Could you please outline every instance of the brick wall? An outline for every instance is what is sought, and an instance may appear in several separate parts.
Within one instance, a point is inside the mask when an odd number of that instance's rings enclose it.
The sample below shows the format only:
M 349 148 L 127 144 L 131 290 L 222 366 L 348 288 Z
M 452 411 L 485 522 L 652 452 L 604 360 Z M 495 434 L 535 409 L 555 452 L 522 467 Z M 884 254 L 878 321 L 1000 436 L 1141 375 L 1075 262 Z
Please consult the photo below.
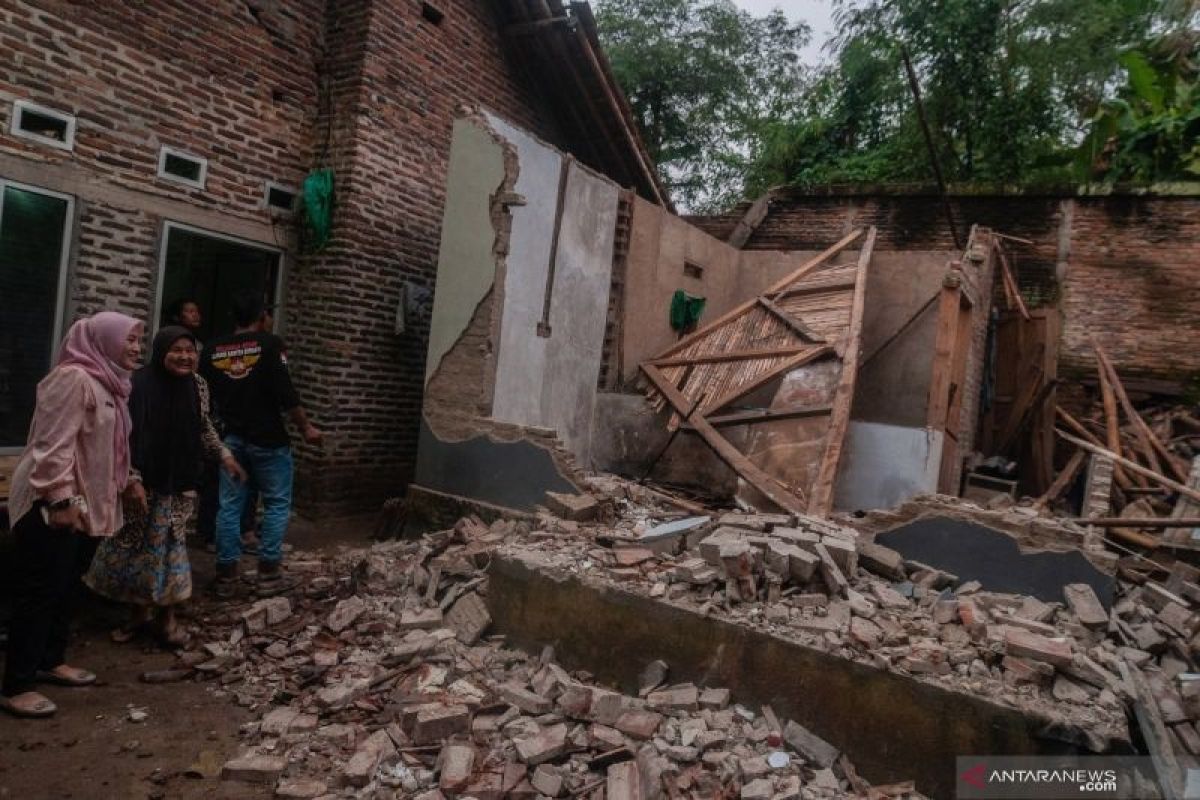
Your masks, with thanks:
M 139 3 L 12 0 L 0 5 L 0 176 L 76 195 L 69 315 L 116 307 L 150 319 L 164 218 L 281 245 L 287 251 L 285 320 L 295 378 L 306 406 L 330 436 L 324 449 L 300 448 L 296 497 L 302 509 L 321 514 L 374 510 L 382 498 L 402 492 L 415 460 L 427 331 L 419 328 L 396 336 L 393 326 L 403 283 L 433 288 L 452 122 L 468 104 L 483 106 L 556 143 L 552 118 L 506 59 L 489 0 L 446 0 L 440 26 L 423 20 L 420 3 L 409 0 L 145 0 Z M 303 255 L 292 246 L 294 231 L 259 208 L 265 179 L 297 186 L 314 165 L 335 169 L 337 198 L 332 242 L 318 255 Z M 76 147 L 71 153 L 31 144 L 8 134 L 13 99 L 25 99 L 78 116 Z M 209 159 L 206 189 L 192 189 L 155 178 L 160 145 L 181 149 Z
M 1200 293 L 1197 289 L 1197 266 L 1200 262 L 1200 189 L 1197 185 L 1184 194 L 1079 196 L 1068 193 L 961 196 L 952 197 L 953 214 L 963 234 L 971 223 L 1034 242 L 1030 245 L 1006 242 L 1025 299 L 1033 305 L 1059 304 L 1064 315 L 1060 372 L 1068 376 L 1095 372 L 1087 335 L 1095 334 L 1109 351 L 1122 375 L 1180 380 L 1200 372 Z M 855 226 L 876 225 L 879 230 L 878 249 L 954 249 L 939 197 L 926 191 L 830 191 L 810 193 L 788 192 L 774 202 L 767 217 L 747 243 L 747 249 L 816 249 L 827 246 Z M 724 215 L 689 218 L 714 236 L 725 239 L 750 204 L 744 203 Z
M 464 104 L 482 105 L 546 138 L 555 139 L 549 119 L 506 63 L 488 2 L 472 0 L 440 4 L 446 15 L 439 27 L 422 20 L 419 4 L 394 0 L 332 3 L 329 30 L 334 91 L 335 167 L 338 173 L 338 197 L 333 240 L 324 253 L 301 264 L 289 313 L 289 334 L 301 356 L 296 373 L 321 424 L 333 433 L 321 454 L 311 453 L 301 462 L 302 502 L 322 514 L 374 509 L 382 498 L 397 494 L 411 477 L 415 463 L 428 328 L 415 326 L 399 337 L 392 332 L 402 285 L 407 282 L 433 290 L 452 127 Z M 345 53 L 358 53 L 359 64 L 340 60 Z

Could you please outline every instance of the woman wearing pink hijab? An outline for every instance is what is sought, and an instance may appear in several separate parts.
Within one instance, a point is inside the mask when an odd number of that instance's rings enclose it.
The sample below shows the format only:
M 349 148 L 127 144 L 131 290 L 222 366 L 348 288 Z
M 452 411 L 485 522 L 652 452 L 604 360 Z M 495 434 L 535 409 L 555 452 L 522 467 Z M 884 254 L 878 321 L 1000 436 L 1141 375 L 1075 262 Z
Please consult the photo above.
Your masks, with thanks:
M 38 682 L 81 687 L 96 682 L 95 674 L 65 663 L 73 593 L 80 577 L 79 549 L 83 536 L 108 537 L 123 526 L 120 497 L 127 487 L 130 471 L 128 398 L 131 390 L 130 375 L 141 356 L 142 323 L 121 313 L 105 311 L 74 323 L 67 335 L 54 368 L 38 385 L 36 407 L 27 442 L 13 475 L 9 503 L 18 568 L 0 707 L 19 717 L 46 717 L 58 710 L 54 703 L 33 689 Z

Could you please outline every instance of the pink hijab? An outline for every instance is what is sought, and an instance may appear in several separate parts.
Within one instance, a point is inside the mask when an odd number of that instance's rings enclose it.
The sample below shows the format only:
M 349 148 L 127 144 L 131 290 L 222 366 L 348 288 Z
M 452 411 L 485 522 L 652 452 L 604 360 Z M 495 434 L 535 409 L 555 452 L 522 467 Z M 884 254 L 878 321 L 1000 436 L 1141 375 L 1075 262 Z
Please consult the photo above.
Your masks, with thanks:
M 57 366 L 78 366 L 103 386 L 116 399 L 116 409 L 114 478 L 118 484 L 118 493 L 124 489 L 128 479 L 130 464 L 129 440 L 131 425 L 128 401 L 131 390 L 130 371 L 121 367 L 118 362 L 125 349 L 127 339 L 131 331 L 142 322 L 118 312 L 102 311 L 74 323 L 69 330 L 60 349 Z

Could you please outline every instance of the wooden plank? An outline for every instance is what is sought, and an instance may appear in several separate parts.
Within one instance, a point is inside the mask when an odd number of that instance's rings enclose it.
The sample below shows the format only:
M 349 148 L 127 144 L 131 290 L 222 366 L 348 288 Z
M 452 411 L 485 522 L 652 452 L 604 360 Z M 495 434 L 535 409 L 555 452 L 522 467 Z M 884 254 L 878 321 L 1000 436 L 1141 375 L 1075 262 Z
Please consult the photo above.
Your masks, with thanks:
M 691 356 L 681 356 L 663 359 L 653 359 L 648 362 L 659 367 L 676 366 L 684 366 L 693 364 L 716 363 L 745 360 L 765 359 L 794 356 L 811 348 L 804 346 L 791 346 L 791 347 L 738 350 L 723 352 L 704 353 Z
M 952 272 L 947 275 L 939 298 L 935 339 L 927 413 L 927 427 L 933 430 L 944 431 L 946 426 L 953 366 L 952 361 L 957 330 L 958 316 L 961 303 L 961 278 Z
M 794 271 L 766 289 L 762 295 L 772 295 L 781 291 L 800 279 L 845 248 L 859 237 L 863 231 L 859 229 L 844 237 L 840 241 L 816 256 Z M 758 306 L 758 299 L 756 297 L 737 306 L 702 328 L 685 337 L 660 354 L 656 358 L 660 359 L 675 355 L 706 336 L 713 331 L 734 320 Z
M 780 300 L 813 294 L 841 292 L 848 292 L 853 290 L 856 284 L 852 278 L 818 282 L 804 283 L 787 288 L 777 294 L 775 299 Z
M 778 376 L 792 369 L 799 367 L 823 357 L 835 354 L 834 348 L 828 345 L 809 349 L 763 372 L 747 382 L 739 384 L 703 408 L 702 413 L 706 416 L 720 409 L 732 401 L 742 397 Z
M 1022 431 L 1027 425 L 1030 419 L 1054 387 L 1053 383 L 1044 381 L 1044 375 L 1038 366 L 1034 371 L 1035 379 L 1027 382 L 1011 411 L 999 440 L 998 452 L 1004 454 L 1010 453 Z
M 802 322 L 785 311 L 768 298 L 761 297 L 757 299 L 761 306 L 771 313 L 790 329 L 802 338 L 811 343 L 824 343 L 826 340 Z
M 1120 432 L 1120 421 L 1116 398 L 1103 366 L 1098 363 L 1097 370 L 1100 382 L 1101 398 L 1105 416 L 1106 428 L 1106 443 L 1108 448 L 1119 455 L 1124 455 L 1122 448 Z M 1115 467 L 1114 478 L 1117 473 L 1124 475 L 1123 470 L 1119 467 Z M 1140 485 L 1145 486 L 1145 479 L 1139 476 L 1137 481 Z
M 1180 494 L 1200 502 L 1200 490 L 1193 489 L 1128 459 L 1117 455 L 1109 450 L 1067 433 L 1060 429 L 1056 429 L 1056 433 L 1059 437 L 1095 454 L 1106 456 L 1130 470 L 1144 475 L 1154 481 L 1175 491 Z
M 1098 343 L 1093 340 L 1093 345 L 1097 358 L 1105 371 L 1116 395 L 1127 415 L 1133 423 L 1139 439 L 1150 449 L 1152 465 L 1157 469 L 1161 469 L 1153 457 L 1156 452 L 1178 480 L 1187 480 L 1187 470 L 1179 464 L 1174 454 L 1170 452 L 1133 406 L 1114 366 Z
M 1100 517 L 1098 518 L 1076 518 L 1067 520 L 1075 523 L 1100 527 L 1160 528 L 1191 527 L 1200 526 L 1200 517 L 1178 518 L 1163 518 L 1159 517 L 1145 518 Z
M 826 446 L 810 496 L 809 512 L 825 517 L 832 508 L 834 486 L 849 422 L 862 346 L 862 333 L 868 270 L 877 234 L 876 228 L 871 226 L 859 257 L 856 284 L 853 298 L 840 378 L 834 397 L 831 421 L 826 436 Z
M 1056 416 L 1077 434 L 1094 445 L 1103 446 L 1103 442 L 1093 434 L 1076 419 L 1061 407 L 1056 405 L 1055 410 Z M 1118 473 L 1114 468 L 1114 482 L 1124 491 L 1128 491 L 1132 486 L 1132 480 L 1123 473 Z
M 1017 282 L 998 240 L 995 244 L 995 250 L 999 257 L 1004 282 L 1009 289 L 1015 301 L 1016 308 L 1023 318 L 1027 321 L 1031 319 L 1030 313 L 1021 296 Z
M 804 503 L 772 477 L 752 463 L 714 428 L 707 421 L 702 414 L 695 414 L 691 420 L 695 430 L 700 434 L 719 457 L 766 497 L 781 508 L 792 513 L 804 513 Z M 688 401 L 677 389 L 664 378 L 658 368 L 644 363 L 641 368 L 658 390 L 679 415 L 688 413 Z
M 1086 453 L 1080 449 L 1072 454 L 1068 462 L 1044 494 L 1034 502 L 1034 508 L 1045 508 L 1063 492 L 1074 481 L 1087 459 Z
M 714 426 L 748 424 L 791 418 L 801 418 L 826 415 L 832 413 L 832 406 L 782 408 L 777 410 L 767 409 L 759 409 L 707 417 L 708 422 Z
M 748 240 L 766 217 L 769 211 L 769 206 L 775 195 L 776 189 L 769 189 L 752 203 L 737 224 L 727 240 L 727 244 L 736 249 L 742 249 Z

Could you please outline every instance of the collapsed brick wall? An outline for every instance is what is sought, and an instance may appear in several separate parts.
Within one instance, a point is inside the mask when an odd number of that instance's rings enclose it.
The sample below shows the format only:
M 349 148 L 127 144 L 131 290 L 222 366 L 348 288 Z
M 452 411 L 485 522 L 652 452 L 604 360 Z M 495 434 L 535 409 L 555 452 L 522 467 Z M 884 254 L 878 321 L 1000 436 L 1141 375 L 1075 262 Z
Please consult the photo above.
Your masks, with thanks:
M 1122 375 L 1185 380 L 1200 371 L 1200 293 L 1196 292 L 1195 264 L 1200 257 L 1200 194 L 1149 196 L 1126 194 L 1093 197 L 1056 194 L 953 196 L 953 216 L 964 234 L 973 223 L 1034 242 L 1033 246 L 1006 242 L 1025 299 L 1032 304 L 1058 304 L 1064 313 L 1059 372 L 1066 376 L 1095 373 L 1088 335 L 1094 333 L 1107 348 Z M 769 214 L 745 245 L 747 249 L 800 250 L 824 248 L 856 226 L 877 225 L 879 249 L 954 249 L 939 197 L 929 192 L 839 192 L 832 189 L 826 193 L 787 192 L 773 202 Z M 688 218 L 695 225 L 724 240 L 750 205 L 746 201 L 723 215 Z
M 436 25 L 422 18 L 420 4 L 399 0 L 278 0 L 271 2 L 152 0 L 136 3 L 15 0 L 0 6 L 0 178 L 43 164 L 56 179 L 24 178 L 26 182 L 77 196 L 68 316 L 114 307 L 150 320 L 164 221 L 181 208 L 209 215 L 203 228 L 232 233 L 252 223 L 285 251 L 286 323 L 293 373 L 305 405 L 329 436 L 323 449 L 299 448 L 297 500 L 303 510 L 321 515 L 374 510 L 380 500 L 401 492 L 415 464 L 428 320 L 410 318 L 406 334 L 393 333 L 402 285 L 433 291 L 452 124 L 467 105 L 481 105 L 551 141 L 557 140 L 550 116 L 505 57 L 490 1 L 460 0 L 439 4 L 446 17 Z M 337 175 L 333 241 L 318 255 L 296 253 L 290 224 L 277 226 L 260 206 L 265 179 L 296 186 L 314 166 L 331 166 Z M 40 146 L 8 135 L 13 99 L 24 99 L 78 116 L 78 130 L 73 153 Z M 190 188 L 155 177 L 160 144 L 208 158 L 206 189 Z

